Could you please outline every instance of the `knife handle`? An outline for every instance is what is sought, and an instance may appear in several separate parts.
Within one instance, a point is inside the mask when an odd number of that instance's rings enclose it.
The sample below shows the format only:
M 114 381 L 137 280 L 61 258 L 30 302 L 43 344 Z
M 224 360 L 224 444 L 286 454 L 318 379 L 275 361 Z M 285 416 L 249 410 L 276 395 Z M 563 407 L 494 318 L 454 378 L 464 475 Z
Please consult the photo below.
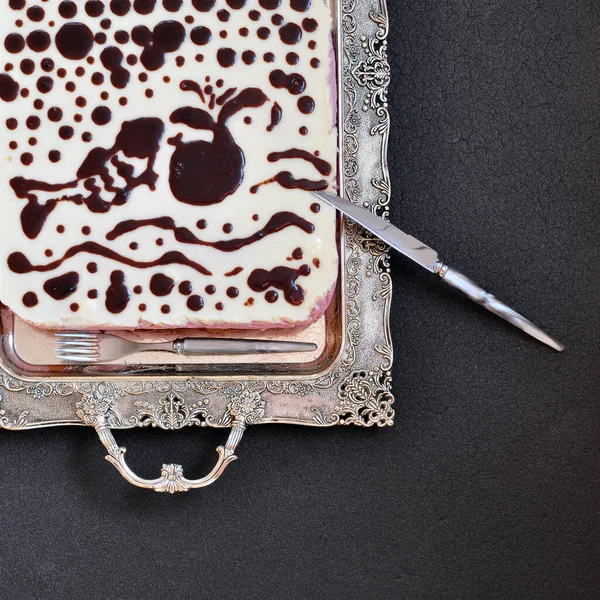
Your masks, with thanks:
M 523 316 L 515 311 L 479 286 L 459 271 L 446 265 L 439 261 L 434 268 L 434 272 L 440 276 L 448 285 L 459 290 L 476 303 L 535 338 L 560 352 L 564 351 L 564 346 Z
M 235 355 L 269 353 L 304 352 L 310 352 L 316 350 L 316 345 L 311 343 L 291 342 L 284 341 L 264 340 L 224 339 L 201 338 L 186 338 L 174 342 L 173 347 L 178 354 L 189 355 L 197 355 L 220 354 Z

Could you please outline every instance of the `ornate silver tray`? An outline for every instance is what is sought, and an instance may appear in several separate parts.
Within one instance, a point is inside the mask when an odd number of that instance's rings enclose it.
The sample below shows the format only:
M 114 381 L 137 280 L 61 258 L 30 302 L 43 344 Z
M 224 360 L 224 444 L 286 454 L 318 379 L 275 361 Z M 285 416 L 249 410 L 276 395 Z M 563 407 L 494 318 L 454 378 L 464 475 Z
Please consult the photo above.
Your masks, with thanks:
M 0 429 L 17 430 L 64 425 L 94 426 L 108 453 L 106 457 L 131 484 L 161 492 L 179 492 L 207 486 L 215 481 L 236 457 L 235 451 L 247 426 L 255 424 L 282 423 L 310 426 L 354 425 L 367 427 L 392 425 L 394 416 L 391 386 L 392 346 L 389 323 L 392 290 L 387 247 L 351 222 L 344 222 L 341 235 L 342 271 L 340 278 L 339 343 L 326 346 L 328 360 L 317 361 L 315 369 L 263 370 L 237 368 L 191 373 L 173 371 L 145 373 L 138 370 L 100 377 L 96 374 L 84 372 L 70 374 L 59 368 L 52 369 L 42 378 L 16 370 L 4 353 L 0 355 Z M 386 0 L 340 0 L 332 5 L 337 27 L 341 133 L 341 182 L 345 197 L 387 217 L 390 192 L 387 151 L 390 122 L 387 101 L 390 71 L 387 56 L 388 14 Z M 156 427 L 170 431 L 193 426 L 231 428 L 226 444 L 217 448 L 218 460 L 212 471 L 202 479 L 187 480 L 180 465 L 163 465 L 159 477 L 153 480 L 139 478 L 125 463 L 125 448 L 118 446 L 111 430 L 138 427 Z M 2 348 L 12 346 L 13 319 L 3 311 L 0 315 Z

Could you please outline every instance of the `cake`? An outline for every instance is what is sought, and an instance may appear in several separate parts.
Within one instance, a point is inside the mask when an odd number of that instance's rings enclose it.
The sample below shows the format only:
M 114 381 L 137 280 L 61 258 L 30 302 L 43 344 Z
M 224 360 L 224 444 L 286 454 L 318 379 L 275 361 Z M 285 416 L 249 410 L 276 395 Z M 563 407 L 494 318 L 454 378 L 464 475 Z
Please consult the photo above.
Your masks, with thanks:
M 330 11 L 324 0 L 121 0 L 55 1 L 7 0 L 0 9 L 3 42 L 0 81 L 0 146 L 3 162 L 0 180 L 2 227 L 0 238 L 0 300 L 21 318 L 42 328 L 115 329 L 194 327 L 289 327 L 312 322 L 324 312 L 333 295 L 338 274 L 335 210 L 318 202 L 311 190 L 333 189 L 336 175 L 335 93 Z

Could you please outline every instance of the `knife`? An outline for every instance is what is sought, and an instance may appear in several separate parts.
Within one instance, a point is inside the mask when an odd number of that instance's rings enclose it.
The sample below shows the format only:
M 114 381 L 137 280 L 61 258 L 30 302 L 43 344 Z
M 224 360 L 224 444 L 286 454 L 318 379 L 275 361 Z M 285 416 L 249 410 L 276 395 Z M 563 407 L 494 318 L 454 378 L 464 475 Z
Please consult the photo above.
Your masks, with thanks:
M 397 228 L 377 215 L 351 202 L 332 193 L 323 191 L 312 194 L 354 220 L 387 244 L 429 271 L 441 277 L 446 283 L 462 292 L 472 300 L 531 336 L 561 353 L 564 349 L 564 345 L 546 333 L 530 321 L 483 289 L 457 270 L 443 263 L 439 258 L 437 252 L 410 235 Z

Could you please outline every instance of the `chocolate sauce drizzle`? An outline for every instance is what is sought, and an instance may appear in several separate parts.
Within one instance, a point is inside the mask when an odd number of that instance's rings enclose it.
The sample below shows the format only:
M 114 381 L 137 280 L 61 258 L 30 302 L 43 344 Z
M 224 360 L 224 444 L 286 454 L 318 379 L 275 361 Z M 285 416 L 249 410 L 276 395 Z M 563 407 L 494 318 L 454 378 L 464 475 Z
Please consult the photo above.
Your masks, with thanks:
M 26 178 L 19 176 L 11 179 L 10 184 L 17 197 L 28 200 L 21 213 L 21 223 L 23 231 L 29 239 L 35 239 L 41 231 L 47 218 L 61 201 L 70 201 L 78 205 L 85 204 L 92 213 L 107 213 L 113 206 L 126 204 L 132 190 L 141 185 L 146 185 L 153 191 L 158 176 L 153 169 L 160 142 L 164 129 L 164 123 L 159 118 L 142 118 L 131 121 L 124 122 L 113 146 L 108 149 L 98 147 L 91 150 L 77 171 L 75 180 L 60 185 Z M 44 204 L 40 204 L 34 191 L 57 192 L 75 188 L 84 179 L 84 187 L 90 194 L 64 194 L 56 198 L 50 199 Z M 135 178 L 133 166 L 119 160 L 115 154 L 122 152 L 127 158 L 147 159 L 147 168 Z M 108 160 L 117 168 L 118 175 L 125 180 L 126 186 L 120 189 L 114 186 L 114 178 L 109 174 Z M 101 189 L 96 183 L 96 177 L 100 178 L 108 192 L 114 194 L 112 201 L 104 201 L 101 196 Z
M 276 126 L 281 122 L 283 111 L 280 105 L 276 101 L 271 110 L 271 122 L 267 127 L 267 131 L 269 132 L 273 131 Z
M 299 179 L 294 178 L 291 172 L 287 171 L 283 171 L 271 178 L 251 187 L 249 193 L 256 194 L 261 187 L 273 183 L 277 183 L 285 189 L 301 189 L 309 191 L 316 191 L 325 190 L 328 186 L 328 182 L 325 180 L 321 180 L 315 181 L 303 178 Z
M 48 280 L 43 284 L 44 291 L 51 297 L 56 300 L 62 300 L 68 297 L 77 290 L 80 278 L 78 272 L 72 271 Z
M 298 269 L 282 266 L 276 267 L 269 271 L 262 269 L 257 269 L 252 272 L 248 279 L 248 285 L 254 292 L 264 292 L 270 287 L 274 287 L 284 293 L 284 297 L 287 302 L 295 306 L 301 305 L 305 298 L 305 293 L 303 288 L 296 283 L 300 276 L 306 276 L 310 275 L 311 270 L 308 265 L 303 265 Z
M 10 254 L 7 260 L 7 265 L 12 272 L 19 274 L 34 272 L 47 272 L 57 269 L 68 259 L 80 253 L 87 253 L 102 256 L 128 266 L 140 269 L 177 264 L 187 266 L 204 275 L 213 275 L 208 269 L 179 252 L 171 251 L 164 254 L 156 260 L 143 262 L 128 258 L 111 249 L 91 240 L 69 248 L 62 257 L 47 264 L 33 265 L 22 252 L 15 252 Z
M 143 227 L 152 226 L 173 231 L 177 241 L 181 243 L 212 247 L 223 252 L 231 252 L 239 250 L 283 229 L 292 226 L 302 229 L 305 233 L 312 234 L 315 229 L 314 225 L 293 212 L 284 211 L 277 213 L 271 217 L 264 227 L 249 237 L 210 242 L 199 239 L 187 228 L 177 226 L 173 218 L 167 216 L 142 220 L 128 220 L 120 223 L 105 236 L 110 242 L 125 234 Z
M 111 273 L 110 280 L 110 286 L 107 288 L 105 304 L 107 310 L 113 314 L 117 314 L 124 311 L 130 299 L 130 294 L 129 290 L 125 285 L 125 276 L 122 270 L 116 270 Z
M 321 175 L 328 176 L 331 174 L 332 170 L 331 164 L 324 160 L 317 157 L 309 152 L 295 148 L 284 151 L 270 153 L 267 157 L 268 162 L 276 162 L 283 159 L 301 159 L 311 163 L 319 172 Z

